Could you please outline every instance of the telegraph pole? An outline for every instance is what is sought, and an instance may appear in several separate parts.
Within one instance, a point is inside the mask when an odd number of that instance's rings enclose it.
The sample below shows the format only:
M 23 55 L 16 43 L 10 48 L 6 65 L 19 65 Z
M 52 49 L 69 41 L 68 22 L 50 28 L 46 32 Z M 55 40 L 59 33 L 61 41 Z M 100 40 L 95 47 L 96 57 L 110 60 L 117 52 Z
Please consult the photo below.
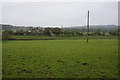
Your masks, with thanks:
M 87 21 L 87 41 L 88 43 L 89 33 L 89 11 L 88 9 Z
M 61 39 L 62 37 L 62 28 L 63 26 L 61 24 Z

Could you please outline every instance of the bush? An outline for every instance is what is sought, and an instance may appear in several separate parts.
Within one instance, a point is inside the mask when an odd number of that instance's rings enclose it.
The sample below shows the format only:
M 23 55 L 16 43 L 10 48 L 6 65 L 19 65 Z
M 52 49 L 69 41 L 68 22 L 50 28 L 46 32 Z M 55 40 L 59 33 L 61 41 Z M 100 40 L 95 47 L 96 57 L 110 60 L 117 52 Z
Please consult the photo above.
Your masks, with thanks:
M 9 31 L 4 31 L 2 34 L 2 40 L 7 40 L 11 39 L 11 33 L 13 32 Z
M 11 36 L 8 34 L 3 34 L 2 36 L 2 40 L 7 40 L 11 39 Z
M 12 31 L 8 30 L 6 31 L 5 31 L 1 34 L 6 34 L 13 35 L 15 33 Z

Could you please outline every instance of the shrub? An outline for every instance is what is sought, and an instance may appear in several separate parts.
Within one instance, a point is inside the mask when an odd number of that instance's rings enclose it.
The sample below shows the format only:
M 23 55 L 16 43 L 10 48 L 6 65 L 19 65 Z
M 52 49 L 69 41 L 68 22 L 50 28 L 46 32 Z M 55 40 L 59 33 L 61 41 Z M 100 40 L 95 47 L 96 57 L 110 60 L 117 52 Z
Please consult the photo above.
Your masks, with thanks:
M 2 40 L 7 40 L 11 39 L 11 36 L 8 34 L 3 34 L 2 36 Z
M 11 39 L 11 36 L 12 32 L 10 31 L 4 31 L 2 34 L 2 40 L 7 40 Z

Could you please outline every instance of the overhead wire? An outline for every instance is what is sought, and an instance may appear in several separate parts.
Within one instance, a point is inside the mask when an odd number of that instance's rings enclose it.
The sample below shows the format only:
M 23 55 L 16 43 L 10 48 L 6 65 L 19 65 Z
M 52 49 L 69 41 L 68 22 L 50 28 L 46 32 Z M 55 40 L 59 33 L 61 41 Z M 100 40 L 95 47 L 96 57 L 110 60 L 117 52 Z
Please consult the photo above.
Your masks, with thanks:
M 18 8 L 14 9 L 16 8 L 12 9 L 14 10 L 6 9 L 8 11 L 13 11 L 24 10 L 34 8 L 47 7 L 51 6 L 55 6 L 64 5 L 73 4 L 73 2 L 71 2 L 67 3 L 69 2 L 63 3 L 54 2 L 52 3 L 53 2 L 49 3 L 46 5 L 46 3 L 42 5 L 36 5 L 36 3 L 32 3 L 34 4 L 27 6 L 29 7 L 25 6 L 21 6 L 23 7 L 16 9 Z M 37 4 L 39 4 L 38 2 Z M 75 3 L 75 2 L 74 1 L 74 3 Z M 57 4 L 56 5 L 56 3 L 57 3 Z M 26 7 L 28 8 L 25 8 Z

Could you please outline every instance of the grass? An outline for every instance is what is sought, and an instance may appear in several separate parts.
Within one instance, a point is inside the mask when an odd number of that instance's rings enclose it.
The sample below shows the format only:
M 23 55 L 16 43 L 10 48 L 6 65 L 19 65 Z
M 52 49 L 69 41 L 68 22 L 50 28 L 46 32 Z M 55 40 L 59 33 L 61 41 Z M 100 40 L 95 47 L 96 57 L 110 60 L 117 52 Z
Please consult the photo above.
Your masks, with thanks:
M 12 36 L 12 39 L 60 39 L 62 37 L 47 37 L 35 36 Z
M 118 63 L 118 47 L 117 45 L 118 43 L 116 39 L 92 39 L 94 40 L 90 40 L 88 44 L 85 40 L 43 40 L 35 41 L 37 40 L 31 41 L 32 40 L 28 41 L 3 41 L 3 78 L 117 78 L 118 70 L 117 71 L 118 67 L 117 65 Z
M 12 36 L 12 39 L 58 39 L 56 40 L 61 39 L 66 39 L 70 40 L 70 39 L 74 40 L 79 39 L 86 39 L 87 36 L 83 36 L 69 37 L 49 37 L 35 36 Z M 119 37 L 115 36 L 89 36 L 89 39 L 117 39 Z
M 0 79 L 2 79 L 2 41 L 0 39 Z

